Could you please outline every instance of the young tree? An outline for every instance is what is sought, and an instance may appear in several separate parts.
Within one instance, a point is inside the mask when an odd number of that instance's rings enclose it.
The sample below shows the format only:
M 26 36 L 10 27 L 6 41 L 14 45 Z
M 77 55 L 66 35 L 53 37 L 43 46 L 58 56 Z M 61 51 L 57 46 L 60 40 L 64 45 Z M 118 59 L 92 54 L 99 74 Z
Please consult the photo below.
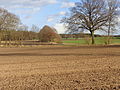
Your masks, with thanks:
M 81 0 L 81 1 L 76 3 L 74 8 L 73 6 L 70 10 L 71 11 L 70 16 L 63 18 L 62 22 L 67 26 L 68 30 L 68 32 L 78 32 L 86 30 L 90 32 L 91 34 L 92 40 L 92 44 L 95 44 L 94 35 L 95 31 L 100 30 L 102 30 L 108 20 L 108 13 L 106 7 L 105 1 L 103 0 Z
M 107 29 L 108 37 L 107 44 L 110 44 L 110 38 L 111 34 L 115 32 L 116 31 L 116 27 L 118 23 L 117 20 L 118 22 L 117 18 L 118 14 L 118 1 L 116 0 L 107 0 L 108 10 L 108 21 L 107 25 L 108 31 Z

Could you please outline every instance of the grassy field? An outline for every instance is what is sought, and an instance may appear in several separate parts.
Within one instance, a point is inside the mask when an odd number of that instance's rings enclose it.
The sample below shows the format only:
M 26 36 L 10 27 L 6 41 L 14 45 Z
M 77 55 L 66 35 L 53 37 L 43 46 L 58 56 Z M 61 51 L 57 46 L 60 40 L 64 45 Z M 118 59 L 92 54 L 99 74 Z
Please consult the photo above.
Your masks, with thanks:
M 89 38 L 80 38 L 78 39 L 70 38 L 68 39 L 63 39 L 63 43 L 68 44 L 83 44 L 81 45 L 86 44 L 90 44 L 91 43 L 91 39 Z M 96 37 L 95 40 L 95 44 L 100 45 L 102 45 L 106 44 L 107 38 L 108 37 Z M 120 44 L 120 38 L 119 37 L 115 37 L 111 39 L 110 40 L 111 44 Z
M 75 47 L 69 46 L 46 46 L 26 48 L 0 48 L 0 90 L 120 90 L 120 46 L 118 45 L 116 46 L 90 46 L 92 47 L 86 46 L 78 46 L 80 47 L 74 46 Z

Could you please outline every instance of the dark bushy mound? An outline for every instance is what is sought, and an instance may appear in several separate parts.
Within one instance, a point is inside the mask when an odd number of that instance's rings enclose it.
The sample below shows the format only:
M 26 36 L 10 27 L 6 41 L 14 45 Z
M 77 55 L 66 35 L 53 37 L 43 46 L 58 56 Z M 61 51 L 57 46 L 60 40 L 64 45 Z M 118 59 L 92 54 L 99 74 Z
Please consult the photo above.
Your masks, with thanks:
M 58 35 L 56 29 L 53 28 L 46 25 L 47 26 L 45 26 L 40 30 L 39 35 L 39 40 L 42 42 L 53 42 L 60 43 L 61 42 L 61 38 L 59 34 Z

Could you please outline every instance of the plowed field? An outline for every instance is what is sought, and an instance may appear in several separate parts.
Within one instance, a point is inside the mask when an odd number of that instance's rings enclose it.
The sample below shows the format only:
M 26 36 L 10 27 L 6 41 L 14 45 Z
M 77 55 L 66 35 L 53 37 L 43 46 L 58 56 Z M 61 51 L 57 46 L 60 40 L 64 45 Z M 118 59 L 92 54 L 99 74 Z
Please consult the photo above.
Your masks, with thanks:
M 94 46 L 88 47 L 90 46 L 70 47 L 54 46 L 51 46 L 47 47 L 42 47 L 36 48 L 38 47 L 24 48 L 0 48 L 0 90 L 120 90 L 120 46 Z

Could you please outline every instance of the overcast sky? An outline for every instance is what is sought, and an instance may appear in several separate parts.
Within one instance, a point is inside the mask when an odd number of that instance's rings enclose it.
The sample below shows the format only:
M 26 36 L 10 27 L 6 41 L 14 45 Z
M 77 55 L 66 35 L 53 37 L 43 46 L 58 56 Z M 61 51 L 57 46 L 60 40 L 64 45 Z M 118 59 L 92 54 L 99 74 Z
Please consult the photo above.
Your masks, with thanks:
M 48 25 L 53 27 L 57 29 L 58 33 L 63 33 L 65 32 L 65 28 L 63 26 L 60 22 L 61 18 L 65 16 L 66 12 L 68 12 L 68 11 L 70 7 L 74 7 L 75 6 L 75 2 L 79 2 L 81 0 L 0 0 L 0 7 L 7 9 L 8 11 L 13 13 L 20 17 L 21 20 L 23 24 L 24 24 L 30 27 L 33 25 L 35 25 L 39 27 L 40 28 L 41 28 L 45 25 Z M 119 20 L 120 22 L 120 19 Z
M 24 24 L 30 27 L 34 24 L 35 25 L 36 25 L 41 28 L 45 25 L 49 25 L 56 28 L 59 33 L 64 33 L 65 30 L 62 24 L 59 23 L 61 19 L 66 13 L 70 7 L 73 7 L 75 2 L 80 1 L 78 0 L 0 0 L 0 7 L 7 9 L 8 11 L 13 13 L 20 17 L 21 20 L 23 24 Z

